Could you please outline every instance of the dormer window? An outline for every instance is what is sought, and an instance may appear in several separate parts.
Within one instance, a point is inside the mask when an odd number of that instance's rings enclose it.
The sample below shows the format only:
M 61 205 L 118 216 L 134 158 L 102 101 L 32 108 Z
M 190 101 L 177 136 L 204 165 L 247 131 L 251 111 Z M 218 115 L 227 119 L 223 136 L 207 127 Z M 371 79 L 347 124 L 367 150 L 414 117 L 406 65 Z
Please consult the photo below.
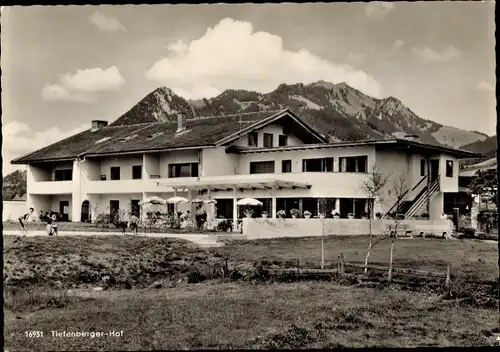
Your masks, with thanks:
M 99 144 L 109 140 L 112 138 L 110 137 L 105 137 L 95 142 L 95 144 Z
M 156 132 L 148 136 L 148 139 L 152 139 L 159 136 L 164 134 L 164 132 Z
M 248 135 L 248 146 L 251 147 L 257 147 L 258 145 L 258 132 L 250 132 Z
M 120 138 L 120 140 L 118 141 L 122 142 L 130 140 L 137 137 L 137 134 L 133 135 Z

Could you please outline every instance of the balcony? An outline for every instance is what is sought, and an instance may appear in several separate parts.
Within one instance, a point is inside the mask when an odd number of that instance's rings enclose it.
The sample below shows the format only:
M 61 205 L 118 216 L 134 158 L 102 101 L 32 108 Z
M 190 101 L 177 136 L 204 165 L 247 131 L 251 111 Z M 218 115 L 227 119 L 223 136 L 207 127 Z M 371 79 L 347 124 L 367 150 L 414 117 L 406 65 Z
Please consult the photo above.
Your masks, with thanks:
M 85 186 L 85 192 L 91 194 L 139 193 L 144 192 L 148 193 L 171 192 L 184 188 L 194 190 L 200 188 L 205 189 L 209 187 L 214 191 L 231 189 L 238 185 L 245 184 L 249 185 L 256 184 L 258 189 L 259 184 L 277 181 L 284 183 L 295 183 L 304 186 L 309 184 L 310 188 L 296 187 L 295 191 L 291 189 L 286 193 L 298 191 L 302 188 L 301 192 L 306 192 L 309 196 L 316 197 L 330 196 L 334 195 L 338 197 L 362 197 L 361 184 L 367 178 L 365 173 L 315 172 L 301 172 L 297 173 L 252 174 L 174 178 L 153 178 L 141 180 L 90 181 Z
M 86 184 L 85 189 L 86 193 L 91 194 L 104 194 L 135 193 L 144 192 L 145 187 L 145 181 L 141 179 L 130 179 L 126 180 L 121 180 L 99 181 L 91 181 Z
M 72 194 L 73 190 L 72 187 L 74 182 L 70 181 L 39 181 L 37 182 L 30 182 L 28 188 L 30 194 L 50 195 L 63 194 Z
M 366 178 L 366 174 L 362 173 L 317 172 L 302 172 L 300 173 L 281 173 L 214 176 L 179 178 L 164 178 L 145 181 L 144 192 L 172 192 L 174 188 L 180 189 L 184 187 L 193 189 L 210 187 L 213 191 L 218 190 L 230 189 L 239 184 L 255 184 L 257 185 L 277 180 L 292 183 L 297 183 L 303 185 L 311 185 L 310 189 L 300 191 L 305 192 L 313 197 L 321 197 L 334 195 L 340 197 L 362 197 L 361 184 Z

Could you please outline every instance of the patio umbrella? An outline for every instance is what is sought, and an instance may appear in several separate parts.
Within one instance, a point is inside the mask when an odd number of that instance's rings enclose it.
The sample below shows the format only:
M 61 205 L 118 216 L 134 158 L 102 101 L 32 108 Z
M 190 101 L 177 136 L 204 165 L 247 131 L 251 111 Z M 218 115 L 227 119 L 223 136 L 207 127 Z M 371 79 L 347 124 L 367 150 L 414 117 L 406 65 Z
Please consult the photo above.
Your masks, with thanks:
M 256 199 L 252 198 L 246 198 L 239 200 L 237 203 L 237 205 L 250 206 L 262 206 L 263 204 L 263 203 Z
M 173 204 L 184 203 L 189 202 L 189 200 L 183 197 L 172 197 L 168 199 L 167 198 L 167 203 Z
M 201 196 L 197 196 L 196 198 L 191 201 L 191 203 L 203 203 L 204 201 L 203 197 Z
M 152 196 L 152 197 L 147 198 L 142 201 L 139 203 L 140 205 L 151 204 L 159 204 L 163 205 L 167 203 L 168 202 L 164 199 L 156 196 Z
M 199 196 L 197 197 L 191 201 L 191 203 L 195 203 L 212 204 L 217 204 L 217 202 L 215 199 L 211 198 L 206 198 L 202 196 Z

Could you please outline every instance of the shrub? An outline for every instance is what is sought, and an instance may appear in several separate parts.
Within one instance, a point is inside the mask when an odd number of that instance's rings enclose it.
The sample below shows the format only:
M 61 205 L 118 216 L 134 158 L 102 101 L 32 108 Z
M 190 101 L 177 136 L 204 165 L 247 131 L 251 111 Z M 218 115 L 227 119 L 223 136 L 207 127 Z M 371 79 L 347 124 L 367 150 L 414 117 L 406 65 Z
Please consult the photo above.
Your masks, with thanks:
M 299 210 L 294 208 L 293 210 L 292 208 L 290 212 L 292 216 L 298 216 L 299 214 Z
M 221 220 L 217 225 L 217 231 L 226 232 L 231 229 L 231 223 L 229 221 L 225 220 Z
M 98 225 L 105 225 L 109 224 L 111 219 L 109 214 L 99 214 L 96 216 L 95 223 Z
M 471 228 L 464 228 L 463 231 L 463 236 L 466 238 L 474 238 L 475 236 L 475 229 Z

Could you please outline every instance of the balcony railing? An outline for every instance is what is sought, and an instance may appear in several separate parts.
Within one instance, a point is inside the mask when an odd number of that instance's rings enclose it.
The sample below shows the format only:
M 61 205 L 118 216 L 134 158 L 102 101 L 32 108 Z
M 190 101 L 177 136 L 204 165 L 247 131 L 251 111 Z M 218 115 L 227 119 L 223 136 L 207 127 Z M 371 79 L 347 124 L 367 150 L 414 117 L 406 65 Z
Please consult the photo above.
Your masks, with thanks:
M 73 181 L 38 181 L 36 182 L 29 182 L 28 187 L 28 192 L 31 194 L 43 194 L 47 195 L 60 194 L 71 194 L 73 190 Z

